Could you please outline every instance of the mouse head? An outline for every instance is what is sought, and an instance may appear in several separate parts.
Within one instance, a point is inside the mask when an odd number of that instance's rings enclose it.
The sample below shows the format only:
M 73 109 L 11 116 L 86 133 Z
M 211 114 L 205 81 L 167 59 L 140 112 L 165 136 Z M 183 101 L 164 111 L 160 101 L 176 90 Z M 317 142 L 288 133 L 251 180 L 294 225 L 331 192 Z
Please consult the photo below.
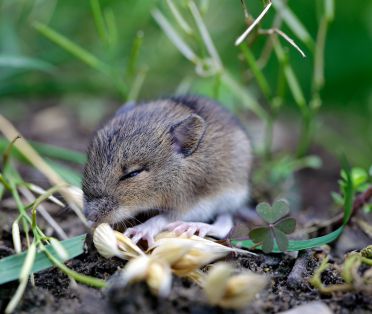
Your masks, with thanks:
M 162 115 L 160 110 L 150 112 L 136 108 L 117 116 L 95 134 L 88 148 L 88 157 L 83 176 L 84 210 L 85 214 L 90 221 L 100 222 L 117 223 L 129 218 L 133 218 L 136 214 L 153 209 L 168 210 L 173 208 L 182 194 L 176 191 L 182 191 L 182 183 L 184 179 L 182 168 L 186 165 L 189 157 L 196 153 L 205 131 L 206 123 L 200 116 L 193 114 L 173 115 Z

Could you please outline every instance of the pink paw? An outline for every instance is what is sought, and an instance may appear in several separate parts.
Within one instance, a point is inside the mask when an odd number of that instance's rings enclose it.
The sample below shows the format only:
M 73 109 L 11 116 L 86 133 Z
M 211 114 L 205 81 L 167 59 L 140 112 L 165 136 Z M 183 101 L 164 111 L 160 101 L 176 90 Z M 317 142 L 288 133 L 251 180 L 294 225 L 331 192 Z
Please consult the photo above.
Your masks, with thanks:
M 193 235 L 197 234 L 201 237 L 205 237 L 213 228 L 213 226 L 209 224 L 198 222 L 191 222 L 178 221 L 171 223 L 167 226 L 167 230 L 175 232 L 176 235 L 180 235 L 184 233 L 189 237 Z
M 131 238 L 134 243 L 137 243 L 140 239 L 147 241 L 148 247 L 152 247 L 154 244 L 154 239 L 157 234 L 162 231 L 169 221 L 165 216 L 161 215 L 157 215 L 138 225 L 131 228 L 129 228 L 125 231 L 124 235 Z
M 129 228 L 125 231 L 124 235 L 132 239 L 133 242 L 136 243 L 141 240 L 143 240 L 147 241 L 148 245 L 148 247 L 150 247 L 154 245 L 154 238 L 157 234 L 156 230 L 152 229 L 152 230 L 147 228 L 142 224 L 131 228 Z

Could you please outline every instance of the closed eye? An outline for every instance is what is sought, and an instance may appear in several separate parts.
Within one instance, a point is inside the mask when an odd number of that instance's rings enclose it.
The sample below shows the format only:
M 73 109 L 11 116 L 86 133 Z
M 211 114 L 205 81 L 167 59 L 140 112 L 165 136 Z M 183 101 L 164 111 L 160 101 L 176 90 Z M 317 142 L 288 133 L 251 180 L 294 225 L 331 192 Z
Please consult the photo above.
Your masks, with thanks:
M 122 181 L 136 176 L 145 170 L 145 168 L 140 168 L 142 169 L 137 169 L 128 173 L 127 173 L 124 175 L 120 177 L 119 181 Z

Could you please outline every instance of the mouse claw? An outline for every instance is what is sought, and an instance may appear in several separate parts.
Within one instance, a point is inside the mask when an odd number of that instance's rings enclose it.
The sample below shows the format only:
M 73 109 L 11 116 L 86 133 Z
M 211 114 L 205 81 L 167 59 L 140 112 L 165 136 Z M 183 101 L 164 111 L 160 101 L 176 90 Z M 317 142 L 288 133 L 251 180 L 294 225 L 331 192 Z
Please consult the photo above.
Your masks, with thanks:
M 155 241 L 154 239 L 157 234 L 163 229 L 167 222 L 164 218 L 159 216 L 156 216 L 143 223 L 133 227 L 129 228 L 125 231 L 124 235 L 130 238 L 135 244 L 141 240 L 147 241 L 148 247 L 153 246 Z
M 136 245 L 138 242 L 138 241 L 142 239 L 143 237 L 144 239 L 144 234 L 142 232 L 138 232 L 137 234 L 136 232 L 132 238 L 132 243 L 133 241 Z
M 184 233 L 185 233 L 187 237 L 191 237 L 193 235 L 197 234 L 201 237 L 204 237 L 212 230 L 213 226 L 209 224 L 196 222 L 189 222 L 177 221 L 168 225 L 167 228 L 170 231 L 172 231 L 178 236 Z
M 135 228 L 129 228 L 125 231 L 124 235 L 130 238 L 131 238 L 132 242 L 136 244 L 141 240 L 145 240 L 148 244 L 148 247 L 152 247 L 150 246 L 154 245 L 154 238 L 155 234 L 152 233 L 154 232 L 148 232 L 140 230 L 139 230 L 134 227 Z
M 188 225 L 181 221 L 177 221 L 177 222 L 172 223 L 168 225 L 167 229 L 170 231 L 172 231 L 178 236 L 185 232 L 188 228 Z
M 128 237 L 130 238 L 134 233 L 135 232 L 133 228 L 127 228 L 125 232 L 124 231 L 124 236 Z

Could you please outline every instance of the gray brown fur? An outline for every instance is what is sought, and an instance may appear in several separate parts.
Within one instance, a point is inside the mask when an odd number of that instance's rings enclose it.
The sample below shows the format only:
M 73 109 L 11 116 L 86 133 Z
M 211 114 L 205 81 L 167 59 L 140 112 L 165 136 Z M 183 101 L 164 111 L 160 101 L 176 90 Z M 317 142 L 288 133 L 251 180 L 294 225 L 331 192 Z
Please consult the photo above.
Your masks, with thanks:
M 251 162 L 251 154 L 250 143 L 246 134 L 236 119 L 228 112 L 209 99 L 192 96 L 184 96 L 150 102 L 122 111 L 95 134 L 88 148 L 88 158 L 83 177 L 83 188 L 85 199 L 85 211 L 88 218 L 96 221 L 114 223 L 150 209 L 158 209 L 168 214 L 175 219 L 182 219 L 193 209 L 203 211 L 210 211 L 206 213 L 200 213 L 200 220 L 208 219 L 219 211 L 235 211 L 248 197 L 248 185 Z M 135 177 L 120 182 L 122 175 L 137 168 L 145 168 L 145 170 Z M 175 139 L 179 124 L 183 125 L 181 141 L 187 147 L 180 150 Z M 235 198 L 234 191 L 246 191 Z M 221 198 L 221 202 L 216 199 L 222 194 L 227 196 Z M 221 203 L 221 208 L 215 208 L 217 203 Z M 230 209 L 227 203 L 231 203 Z

